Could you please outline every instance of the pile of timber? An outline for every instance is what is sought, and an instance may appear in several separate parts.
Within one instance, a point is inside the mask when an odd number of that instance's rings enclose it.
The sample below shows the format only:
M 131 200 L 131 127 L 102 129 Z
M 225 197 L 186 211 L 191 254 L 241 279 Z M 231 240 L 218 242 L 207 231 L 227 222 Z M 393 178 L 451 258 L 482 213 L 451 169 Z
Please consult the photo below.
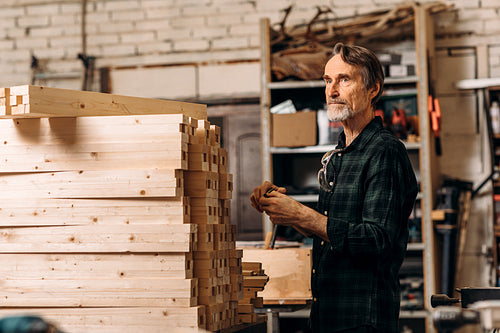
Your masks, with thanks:
M 265 286 L 270 278 L 265 273 L 260 262 L 242 262 L 243 288 L 243 299 L 238 301 L 238 318 L 241 323 L 254 323 L 257 319 L 255 311 L 255 308 L 259 308 L 263 307 L 263 298 L 258 295 L 259 292 L 263 291 Z
M 243 295 L 243 279 L 241 273 L 242 250 L 235 250 L 235 226 L 229 223 L 232 178 L 227 169 L 227 153 L 220 145 L 220 129 L 206 121 L 206 106 L 193 104 L 33 86 L 21 86 L 0 89 L 0 271 L 0 317 L 23 314 L 40 315 L 66 332 L 163 332 L 178 328 L 203 328 L 213 331 L 232 326 L 238 321 L 238 301 Z

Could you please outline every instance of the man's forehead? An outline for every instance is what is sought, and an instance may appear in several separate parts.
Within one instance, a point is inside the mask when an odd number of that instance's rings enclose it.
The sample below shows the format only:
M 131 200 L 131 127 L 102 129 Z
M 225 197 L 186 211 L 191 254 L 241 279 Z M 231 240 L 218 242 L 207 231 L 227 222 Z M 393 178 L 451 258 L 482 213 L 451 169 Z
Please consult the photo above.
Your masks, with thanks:
M 343 74 L 348 75 L 354 75 L 360 72 L 360 68 L 356 66 L 347 63 L 342 60 L 340 55 L 336 55 L 330 59 L 325 66 L 324 75 L 330 77 L 341 75 Z

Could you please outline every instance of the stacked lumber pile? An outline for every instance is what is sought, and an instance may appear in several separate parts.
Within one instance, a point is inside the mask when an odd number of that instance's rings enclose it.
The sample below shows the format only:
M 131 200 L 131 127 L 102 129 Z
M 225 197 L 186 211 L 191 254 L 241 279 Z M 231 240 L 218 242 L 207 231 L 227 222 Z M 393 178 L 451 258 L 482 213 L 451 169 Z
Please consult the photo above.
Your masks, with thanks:
M 233 183 L 232 175 L 227 172 L 227 151 L 220 147 L 220 129 L 206 121 L 197 121 L 195 134 L 191 139 L 189 145 L 189 167 L 185 174 L 185 194 L 190 198 L 191 206 L 191 223 L 198 225 L 198 247 L 194 252 L 194 277 L 198 279 L 199 291 L 199 304 L 205 305 L 206 323 L 206 329 L 210 331 L 216 331 L 237 325 L 238 299 L 242 297 L 243 289 L 241 271 L 241 259 L 243 255 L 243 250 L 235 250 L 235 242 L 236 226 L 230 224 L 230 200 L 232 196 Z
M 229 204 L 232 188 L 232 175 L 227 173 L 227 153 L 220 145 L 220 129 L 206 121 L 206 107 L 201 105 L 32 86 L 0 89 L 0 180 L 0 317 L 29 313 L 42 316 L 67 332 L 164 332 L 174 328 L 204 328 L 215 330 L 236 324 L 238 299 L 242 297 L 241 250 L 235 250 L 235 226 L 229 223 Z
M 238 305 L 238 317 L 240 322 L 245 323 L 253 323 L 257 321 L 255 310 L 255 308 L 259 308 L 263 307 L 263 298 L 258 296 L 258 292 L 262 292 L 269 279 L 269 277 L 265 273 L 260 262 L 242 262 L 243 290 L 243 299 L 239 300 Z

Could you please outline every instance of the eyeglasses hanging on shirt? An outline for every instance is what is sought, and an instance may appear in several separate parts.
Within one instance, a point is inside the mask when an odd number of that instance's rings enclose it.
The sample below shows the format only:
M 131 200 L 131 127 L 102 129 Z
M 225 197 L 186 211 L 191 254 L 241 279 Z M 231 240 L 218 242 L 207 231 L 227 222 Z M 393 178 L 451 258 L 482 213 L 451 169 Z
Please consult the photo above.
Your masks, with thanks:
M 318 172 L 318 181 L 322 189 L 327 192 L 331 192 L 334 187 L 336 179 L 336 173 L 335 169 L 333 165 L 331 166 L 333 170 L 332 174 L 332 178 L 329 180 L 327 176 L 327 168 L 328 164 L 333 156 L 344 149 L 334 149 L 324 154 L 321 160 L 322 168 Z

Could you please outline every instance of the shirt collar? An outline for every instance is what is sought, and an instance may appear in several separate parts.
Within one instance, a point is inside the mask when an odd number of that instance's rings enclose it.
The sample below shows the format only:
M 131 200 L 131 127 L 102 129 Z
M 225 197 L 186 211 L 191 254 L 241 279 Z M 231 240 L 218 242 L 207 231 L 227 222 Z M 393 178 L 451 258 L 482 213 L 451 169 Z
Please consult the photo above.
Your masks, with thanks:
M 372 137 L 383 128 L 383 124 L 382 119 L 378 116 L 377 116 L 369 122 L 358 136 L 354 140 L 348 147 L 345 147 L 346 143 L 346 139 L 344 130 L 340 135 L 337 148 L 343 149 L 346 152 L 356 149 L 362 149 L 370 142 Z

